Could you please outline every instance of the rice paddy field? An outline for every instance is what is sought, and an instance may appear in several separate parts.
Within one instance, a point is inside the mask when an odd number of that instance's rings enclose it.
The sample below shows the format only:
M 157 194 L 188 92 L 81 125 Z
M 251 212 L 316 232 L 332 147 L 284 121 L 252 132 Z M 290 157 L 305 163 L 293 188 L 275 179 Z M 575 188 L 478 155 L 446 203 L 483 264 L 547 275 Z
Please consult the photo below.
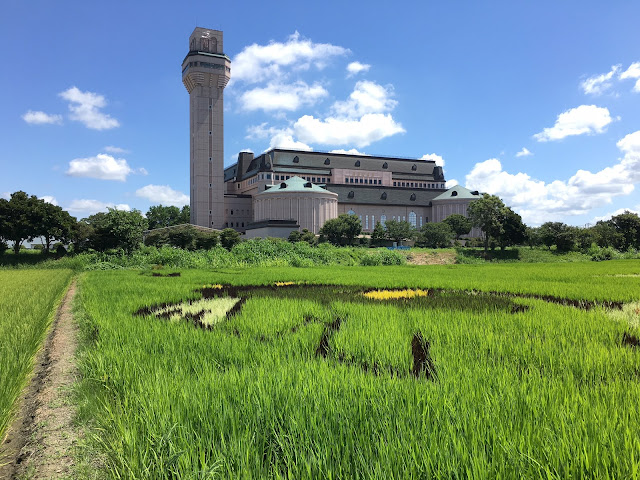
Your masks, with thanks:
M 21 391 L 26 384 L 33 365 L 34 358 L 42 343 L 54 317 L 55 309 L 71 279 L 72 274 L 70 270 L 24 270 L 20 271 L 0 271 L 0 444 L 4 437 L 16 406 L 16 401 Z
M 419 267 L 266 268 L 213 270 L 90 272 L 81 275 L 79 295 L 82 344 L 79 361 L 83 379 L 78 390 L 80 416 L 104 477 L 148 479 L 261 478 L 322 479 L 356 478 L 639 478 L 640 472 L 640 362 L 639 339 L 640 262 L 632 260 L 575 264 L 462 265 Z

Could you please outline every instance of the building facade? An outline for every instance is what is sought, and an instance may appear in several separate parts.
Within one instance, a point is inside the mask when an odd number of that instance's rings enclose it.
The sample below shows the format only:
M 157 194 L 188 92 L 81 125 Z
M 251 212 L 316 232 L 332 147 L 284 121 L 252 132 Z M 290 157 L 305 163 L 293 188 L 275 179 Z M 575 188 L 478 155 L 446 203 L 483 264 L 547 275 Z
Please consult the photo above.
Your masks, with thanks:
M 377 222 L 384 225 L 387 220 L 407 221 L 417 229 L 429 221 L 440 221 L 453 212 L 465 214 L 468 203 L 480 197 L 478 192 L 472 192 L 459 186 L 447 190 L 442 167 L 430 160 L 274 149 L 257 156 L 249 152 L 239 152 L 237 163 L 224 169 L 223 104 L 223 91 L 231 76 L 230 59 L 223 53 L 222 32 L 197 27 L 189 37 L 189 51 L 182 64 L 182 80 L 190 96 L 190 190 L 191 224 L 210 228 L 232 228 L 256 237 L 258 230 L 271 232 L 280 231 L 284 236 L 289 225 L 318 233 L 324 222 L 343 213 L 356 215 L 360 218 L 364 233 L 372 232 Z

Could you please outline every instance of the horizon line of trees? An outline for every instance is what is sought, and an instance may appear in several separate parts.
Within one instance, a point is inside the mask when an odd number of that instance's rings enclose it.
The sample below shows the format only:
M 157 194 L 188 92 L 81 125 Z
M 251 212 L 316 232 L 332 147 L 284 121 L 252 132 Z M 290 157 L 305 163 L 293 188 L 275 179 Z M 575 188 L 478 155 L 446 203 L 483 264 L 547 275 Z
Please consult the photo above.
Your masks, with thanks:
M 53 242 L 58 242 L 58 254 L 66 253 L 65 245 L 71 245 L 75 253 L 88 250 L 105 251 L 119 248 L 129 253 L 141 246 L 144 230 L 151 230 L 144 244 L 158 246 L 167 245 L 187 249 L 207 249 L 221 245 L 229 250 L 242 239 L 234 229 L 226 229 L 219 233 L 200 230 L 189 224 L 189 206 L 181 207 L 156 205 L 150 207 L 145 216 L 138 210 L 125 211 L 109 208 L 107 212 L 100 212 L 78 220 L 62 208 L 21 191 L 11 194 L 10 199 L 0 199 L 0 254 L 8 248 L 8 242 L 13 242 L 13 252 L 18 253 L 23 242 L 43 237 L 43 253 L 49 253 Z M 485 250 L 519 245 L 553 247 L 558 251 L 587 250 L 593 245 L 624 251 L 640 248 L 640 216 L 628 211 L 585 228 L 571 226 L 561 222 L 546 222 L 538 227 L 527 227 L 520 217 L 497 196 L 486 194 L 481 198 L 470 203 L 467 211 L 468 217 L 458 214 L 451 215 L 441 222 L 426 223 L 419 230 L 406 221 L 388 220 L 383 224 L 377 221 L 368 241 L 373 246 L 380 246 L 389 241 L 400 243 L 407 240 L 414 240 L 416 245 L 434 248 L 447 247 L 471 231 L 474 226 L 483 231 L 482 244 Z M 356 238 L 362 234 L 362 223 L 356 215 L 341 214 L 337 218 L 329 220 L 321 227 L 319 239 L 309 231 L 291 232 L 289 241 L 306 241 L 312 244 L 325 241 L 338 245 L 353 245 Z M 166 231 L 152 232 L 163 227 L 177 227 Z

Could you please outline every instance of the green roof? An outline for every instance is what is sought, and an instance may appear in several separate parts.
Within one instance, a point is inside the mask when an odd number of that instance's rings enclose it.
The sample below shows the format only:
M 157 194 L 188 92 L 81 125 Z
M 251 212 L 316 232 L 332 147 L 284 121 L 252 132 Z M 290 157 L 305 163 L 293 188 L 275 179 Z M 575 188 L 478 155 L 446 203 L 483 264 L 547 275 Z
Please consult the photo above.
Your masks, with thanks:
M 293 176 L 287 180 L 277 183 L 265 190 L 255 195 L 275 193 L 298 193 L 319 192 L 332 194 L 332 193 L 316 184 L 309 182 L 298 176 Z
M 466 188 L 459 185 L 456 185 L 434 198 L 433 201 L 447 200 L 456 199 L 477 199 L 481 198 L 480 192 L 476 191 L 472 191 Z

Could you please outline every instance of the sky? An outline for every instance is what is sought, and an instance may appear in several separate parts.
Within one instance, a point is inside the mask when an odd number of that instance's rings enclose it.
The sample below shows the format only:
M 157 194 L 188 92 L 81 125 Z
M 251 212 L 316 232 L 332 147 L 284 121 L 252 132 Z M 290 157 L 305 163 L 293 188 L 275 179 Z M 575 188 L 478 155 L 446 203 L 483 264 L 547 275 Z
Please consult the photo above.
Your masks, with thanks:
M 243 2 L 183 1 L 94 1 L 4 0 L 0 12 L 0 196 L 20 190 L 58 204 L 80 219 L 108 207 L 146 211 L 152 205 L 187 205 L 189 182 L 189 97 L 181 81 L 181 63 L 188 50 L 188 37 L 196 26 L 224 31 L 224 51 L 231 59 L 231 81 L 224 92 L 225 166 L 235 163 L 239 150 L 262 152 L 274 147 L 433 159 L 443 165 L 448 185 L 459 184 L 499 196 L 532 226 L 553 220 L 583 226 L 628 210 L 640 212 L 640 38 L 640 1 L 404 1 Z

